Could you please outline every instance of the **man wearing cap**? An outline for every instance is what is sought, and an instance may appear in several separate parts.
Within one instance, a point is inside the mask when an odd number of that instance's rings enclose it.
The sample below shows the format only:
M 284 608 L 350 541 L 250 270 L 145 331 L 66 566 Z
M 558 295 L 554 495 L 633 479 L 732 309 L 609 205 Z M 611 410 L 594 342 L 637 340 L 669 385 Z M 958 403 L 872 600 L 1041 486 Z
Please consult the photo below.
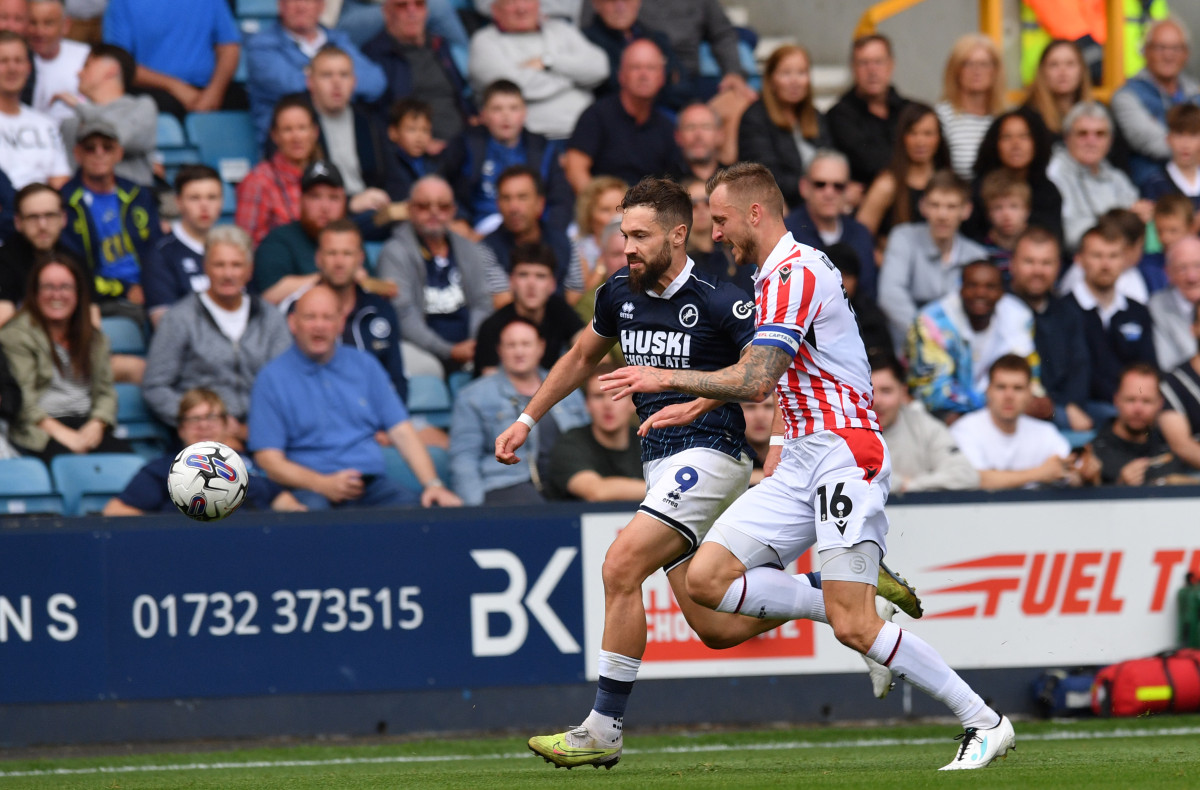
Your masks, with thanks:
M 151 186 L 154 182 L 151 158 L 156 149 L 157 121 L 158 110 L 154 100 L 146 95 L 133 96 L 127 93 L 127 88 L 134 80 L 136 65 L 131 55 L 119 46 L 102 44 L 93 47 L 79 73 L 78 88 L 82 100 L 72 92 L 58 93 L 54 99 L 72 110 L 71 116 L 63 121 L 62 130 L 65 146 L 69 152 L 73 150 L 81 125 L 93 120 L 103 120 L 117 130 L 125 157 L 116 164 L 116 174 L 144 186 Z
M 69 180 L 71 171 L 56 121 L 21 102 L 22 92 L 32 73 L 30 54 L 24 39 L 20 35 L 9 30 L 0 30 L 0 169 L 6 173 L 15 189 L 20 189 L 30 183 L 41 181 L 58 189 Z
M 87 264 L 94 277 L 94 289 L 102 314 L 125 314 L 137 320 L 144 318 L 141 266 L 162 234 L 154 196 L 150 190 L 116 175 L 115 168 L 125 155 L 117 131 L 108 121 L 93 119 L 80 125 L 73 155 L 79 164 L 75 176 L 61 189 L 68 219 L 63 236 L 63 243 Z
M 256 289 L 266 301 L 278 305 L 293 294 L 317 283 L 320 278 L 315 262 L 318 236 L 327 225 L 346 216 L 347 206 L 345 183 L 338 167 L 326 161 L 319 160 L 309 165 L 301 177 L 300 215 L 298 220 L 275 228 L 263 238 L 255 253 L 254 282 Z M 359 280 L 365 290 L 392 298 L 396 292 L 395 285 L 367 276 L 364 269 Z

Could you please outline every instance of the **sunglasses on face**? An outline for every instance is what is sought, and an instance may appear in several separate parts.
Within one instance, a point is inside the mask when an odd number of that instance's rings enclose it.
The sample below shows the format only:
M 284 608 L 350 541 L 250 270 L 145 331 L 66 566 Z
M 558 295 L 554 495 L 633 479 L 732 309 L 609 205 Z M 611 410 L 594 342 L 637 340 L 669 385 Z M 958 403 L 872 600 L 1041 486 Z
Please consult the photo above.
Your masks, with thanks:
M 843 192 L 847 187 L 847 182 L 841 182 L 817 180 L 811 182 L 815 189 L 820 190 L 827 188 L 832 188 L 838 192 Z
M 440 202 L 412 201 L 411 208 L 424 211 L 435 210 L 442 212 L 448 212 L 454 209 L 454 205 L 450 202 Z
M 113 141 L 101 140 L 103 141 L 88 141 L 81 144 L 82 150 L 88 153 L 94 153 L 99 151 L 110 152 L 115 150 L 117 144 Z

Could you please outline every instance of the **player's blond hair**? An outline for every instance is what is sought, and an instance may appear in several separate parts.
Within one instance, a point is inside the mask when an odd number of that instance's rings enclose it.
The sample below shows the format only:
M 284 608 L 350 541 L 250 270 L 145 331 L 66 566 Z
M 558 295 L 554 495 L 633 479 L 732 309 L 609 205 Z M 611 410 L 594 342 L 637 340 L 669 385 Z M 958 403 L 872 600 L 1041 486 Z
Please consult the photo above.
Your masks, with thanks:
M 717 187 L 724 185 L 731 200 L 741 207 L 747 208 L 753 203 L 758 203 L 781 218 L 785 215 L 786 205 L 781 191 L 770 170 L 763 165 L 756 162 L 739 162 L 718 171 L 706 182 L 706 193 L 711 196 Z

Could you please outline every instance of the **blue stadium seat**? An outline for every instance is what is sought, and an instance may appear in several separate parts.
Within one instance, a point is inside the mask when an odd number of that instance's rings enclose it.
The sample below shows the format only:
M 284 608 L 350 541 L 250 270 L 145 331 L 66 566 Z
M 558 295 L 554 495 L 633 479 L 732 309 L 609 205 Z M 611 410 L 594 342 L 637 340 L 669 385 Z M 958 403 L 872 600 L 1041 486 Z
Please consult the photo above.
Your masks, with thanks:
M 0 512 L 12 515 L 27 514 L 62 514 L 64 509 L 62 497 L 54 491 L 49 472 L 41 460 L 30 457 L 0 459 Z
M 277 16 L 278 10 L 278 4 L 277 0 L 236 0 L 236 15 L 239 17 L 273 17 Z
M 51 472 L 56 488 L 63 497 L 64 512 L 68 515 L 82 515 L 101 511 L 103 507 L 111 497 L 121 492 L 145 462 L 139 455 L 131 453 L 98 453 L 87 455 L 59 455 L 51 460 Z
M 227 182 L 222 181 L 223 193 L 223 201 L 220 222 L 225 223 L 233 223 L 236 210 L 237 200 L 235 187 Z
M 102 318 L 101 323 L 102 330 L 109 340 L 112 353 L 145 356 L 147 349 L 145 339 L 140 326 L 130 318 L 122 316 L 110 316 Z
M 217 111 L 208 113 L 193 113 L 188 115 L 185 126 L 189 140 L 197 147 L 201 161 L 217 170 L 224 181 L 236 184 L 243 179 L 258 160 L 258 150 L 252 118 L 248 111 Z
M 364 250 L 366 257 L 365 265 L 368 271 L 372 273 L 376 271 L 379 255 L 385 242 L 373 241 L 364 242 Z
M 118 398 L 117 425 L 113 435 L 136 443 L 141 442 L 148 443 L 157 449 L 156 455 L 160 454 L 168 441 L 170 435 L 168 429 L 157 420 L 148 408 L 138 385 L 127 383 L 115 383 L 114 387 Z
M 159 113 L 157 119 L 157 148 L 180 148 L 188 146 L 186 135 L 183 127 L 176 116 L 168 113 Z
M 448 428 L 450 423 L 450 413 L 452 402 L 449 389 L 440 377 L 428 375 L 408 377 L 408 395 L 407 408 L 411 415 L 423 417 L 430 425 L 441 428 Z
M 456 400 L 460 391 L 473 380 L 472 374 L 467 371 L 459 370 L 448 374 L 447 381 L 452 403 Z

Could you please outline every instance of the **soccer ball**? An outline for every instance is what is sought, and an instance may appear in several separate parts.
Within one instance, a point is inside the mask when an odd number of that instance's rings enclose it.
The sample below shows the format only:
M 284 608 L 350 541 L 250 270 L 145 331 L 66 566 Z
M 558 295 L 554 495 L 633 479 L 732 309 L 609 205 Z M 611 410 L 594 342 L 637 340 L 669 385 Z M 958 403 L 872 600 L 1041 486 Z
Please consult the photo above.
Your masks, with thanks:
M 203 441 L 191 445 L 180 452 L 174 460 L 168 478 L 168 492 L 173 502 L 184 515 L 199 521 L 221 520 L 236 511 L 245 500 L 249 478 L 245 465 L 238 453 L 226 445 L 213 441 Z

